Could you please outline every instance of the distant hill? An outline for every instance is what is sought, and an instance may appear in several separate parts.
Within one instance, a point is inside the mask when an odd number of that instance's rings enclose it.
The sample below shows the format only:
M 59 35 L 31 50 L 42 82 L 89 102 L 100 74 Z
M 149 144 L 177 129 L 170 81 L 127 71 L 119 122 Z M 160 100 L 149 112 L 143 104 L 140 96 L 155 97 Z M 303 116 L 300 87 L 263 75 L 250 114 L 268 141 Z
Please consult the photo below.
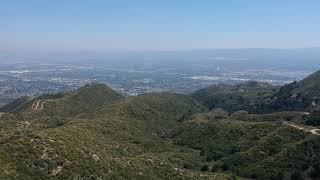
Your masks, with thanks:
M 10 117 L 4 116 L 6 118 L 10 119 L 14 119 L 19 122 L 27 120 L 30 124 L 29 128 L 41 129 L 45 127 L 52 127 L 50 128 L 61 126 L 77 118 L 83 118 L 88 117 L 97 110 L 102 107 L 120 99 L 123 98 L 120 94 L 116 92 L 104 84 L 92 83 L 71 92 L 52 94 L 46 94 L 36 98 L 26 97 L 19 98 L 11 103 L 8 104 L 0 109 L 0 111 L 4 112 L 11 113 Z
M 7 104 L 0 108 L 0 111 L 3 112 L 18 112 L 25 108 L 25 104 L 31 100 L 33 98 L 29 97 L 25 97 L 27 96 L 23 97 L 22 97 L 15 100 Z
M 197 91 L 191 94 L 191 96 L 210 109 L 215 108 L 222 108 L 231 112 L 239 110 L 246 110 L 255 113 L 264 113 L 282 111 L 312 111 L 316 109 L 320 106 L 320 71 L 318 71 L 300 81 L 291 83 L 280 87 L 276 87 L 266 84 L 266 83 L 250 82 L 243 84 L 233 86 L 223 85 L 214 85 Z
M 210 109 L 217 108 L 222 108 L 228 111 L 232 112 L 240 110 L 248 110 L 252 104 L 257 103 L 261 101 L 265 98 L 271 96 L 279 88 L 270 85 L 266 83 L 263 83 L 252 81 L 246 83 L 233 86 L 220 84 L 211 86 L 197 91 L 191 94 L 192 97 L 197 100 Z
M 87 113 L 96 109 L 102 106 L 110 103 L 123 97 L 120 94 L 103 84 L 92 83 L 78 89 L 72 92 L 63 93 L 51 94 L 44 95 L 36 98 L 23 97 L 16 100 L 1 108 L 0 107 L 0 111 L 5 112 L 19 113 L 34 114 L 39 114 L 39 113 L 53 116 L 57 115 L 64 116 L 72 116 L 83 113 Z
M 269 111 L 281 111 L 285 110 L 306 111 L 311 111 L 316 108 L 320 105 L 320 71 L 318 71 L 306 78 L 300 81 L 291 83 L 280 88 L 280 90 L 271 97 L 263 102 L 261 109 L 261 112 Z

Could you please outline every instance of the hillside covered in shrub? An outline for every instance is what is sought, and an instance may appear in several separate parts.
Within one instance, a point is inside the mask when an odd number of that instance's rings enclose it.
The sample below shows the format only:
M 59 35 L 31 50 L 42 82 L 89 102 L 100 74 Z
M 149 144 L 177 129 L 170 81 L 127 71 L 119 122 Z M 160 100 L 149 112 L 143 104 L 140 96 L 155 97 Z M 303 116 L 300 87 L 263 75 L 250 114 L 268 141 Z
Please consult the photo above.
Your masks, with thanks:
M 320 134 L 319 125 L 320 73 L 316 72 L 302 81 L 279 87 L 263 83 L 253 82 L 232 86 L 222 85 L 214 85 L 187 95 L 168 93 L 150 93 L 136 96 L 124 97 L 103 84 L 90 84 L 72 92 L 44 95 L 36 98 L 24 97 L 16 100 L 0 109 L 0 179 L 7 179 L 320 179 Z

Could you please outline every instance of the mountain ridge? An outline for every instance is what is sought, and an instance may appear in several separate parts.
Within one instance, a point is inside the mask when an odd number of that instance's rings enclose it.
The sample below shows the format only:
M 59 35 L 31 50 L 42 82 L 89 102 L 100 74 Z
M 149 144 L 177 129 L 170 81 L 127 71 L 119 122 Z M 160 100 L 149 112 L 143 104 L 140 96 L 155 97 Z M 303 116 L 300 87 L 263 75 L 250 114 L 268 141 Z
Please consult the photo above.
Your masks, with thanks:
M 68 179 L 72 178 L 93 179 L 234 179 L 240 178 L 259 179 L 315 179 L 320 177 L 320 165 L 318 161 L 320 157 L 320 136 L 312 131 L 320 120 L 316 108 L 310 108 L 306 106 L 296 108 L 295 104 L 289 104 L 285 98 L 281 98 L 288 90 L 290 96 L 298 88 L 307 89 L 303 93 L 313 92 L 312 97 L 320 97 L 315 90 L 318 86 L 318 72 L 304 80 L 282 87 L 275 87 L 264 83 L 250 82 L 234 86 L 222 85 L 214 85 L 189 95 L 170 93 L 149 93 L 136 96 L 124 97 L 103 84 L 90 84 L 71 92 L 46 95 L 31 99 L 23 98 L 5 107 L 6 112 L 0 115 L 0 161 L 2 165 L 0 169 L 0 178 L 31 179 Z M 275 110 L 269 108 L 279 99 L 290 111 L 279 108 Z M 309 97 L 302 93 L 301 97 Z

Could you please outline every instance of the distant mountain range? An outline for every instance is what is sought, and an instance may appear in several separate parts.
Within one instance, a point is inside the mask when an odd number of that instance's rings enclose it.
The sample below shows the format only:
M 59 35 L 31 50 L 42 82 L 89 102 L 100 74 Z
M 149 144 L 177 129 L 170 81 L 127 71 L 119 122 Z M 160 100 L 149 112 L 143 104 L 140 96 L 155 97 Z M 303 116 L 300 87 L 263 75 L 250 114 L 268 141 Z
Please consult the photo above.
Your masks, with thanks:
M 16 100 L 0 109 L 0 178 L 5 179 L 238 179 L 320 179 L 320 70 L 303 80 L 280 87 L 253 81 L 238 85 L 214 85 L 187 95 L 168 93 L 150 93 L 136 96 L 124 97 L 103 84 L 89 84 L 75 91 L 41 96 L 36 98 L 24 97 Z

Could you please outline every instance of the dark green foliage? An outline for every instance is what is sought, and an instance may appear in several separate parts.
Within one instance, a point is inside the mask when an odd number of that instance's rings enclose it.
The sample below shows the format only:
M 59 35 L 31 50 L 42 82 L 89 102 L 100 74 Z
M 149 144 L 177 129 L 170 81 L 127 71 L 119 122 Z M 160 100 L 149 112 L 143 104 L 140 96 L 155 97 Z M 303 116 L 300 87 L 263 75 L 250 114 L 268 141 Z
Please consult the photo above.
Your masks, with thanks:
M 313 111 L 308 118 L 306 122 L 306 124 L 316 126 L 320 126 L 320 112 L 318 109 L 317 111 Z
M 198 115 L 196 120 L 192 120 L 184 123 L 171 134 L 174 141 L 177 145 L 187 146 L 201 151 L 201 153 L 216 171 L 220 169 L 220 171 L 228 171 L 240 176 L 251 178 L 266 179 L 288 179 L 302 175 L 304 178 L 313 176 L 309 169 L 317 169 L 317 163 L 320 156 L 320 144 L 319 137 L 314 135 L 308 135 L 304 132 L 276 121 L 264 121 L 264 115 L 257 116 L 249 121 L 240 121 L 231 116 L 226 119 L 221 120 L 217 119 L 207 120 L 200 120 Z M 209 167 L 209 165 L 202 168 Z
M 194 92 L 191 96 L 197 100 L 210 109 L 217 108 L 221 108 L 230 112 L 242 110 L 248 110 L 256 107 L 250 107 L 254 104 L 258 104 L 262 99 L 270 96 L 277 88 L 272 86 L 268 84 L 255 82 L 249 82 L 247 83 L 234 86 L 222 85 L 214 85 Z
M 291 111 L 286 111 L 270 113 L 260 114 L 251 114 L 246 111 L 237 111 L 239 112 L 232 113 L 230 116 L 231 119 L 243 121 L 264 121 L 275 122 L 286 121 L 298 123 L 304 123 L 308 116 L 307 114 L 303 112 Z
M 285 111 L 308 111 L 312 110 L 318 106 L 320 102 L 320 71 L 318 71 L 301 81 L 292 83 L 284 86 L 280 88 L 280 90 L 271 97 L 267 99 L 260 104 L 260 109 L 255 110 L 260 113 L 266 112 Z
M 271 100 L 267 101 L 265 101 L 261 108 L 260 112 L 268 112 L 283 111 L 304 110 L 310 106 L 310 102 L 307 98 L 302 96 L 302 93 L 295 93 L 295 88 L 296 90 L 299 86 L 298 82 L 294 82 L 292 83 L 284 86 L 280 88 L 280 90 L 271 97 Z
M 20 98 L 19 98 L 8 104 L 0 108 L 0 112 L 18 112 L 24 110 L 25 108 L 24 104 L 28 103 L 31 99 L 32 98 L 26 97 L 22 97 Z

